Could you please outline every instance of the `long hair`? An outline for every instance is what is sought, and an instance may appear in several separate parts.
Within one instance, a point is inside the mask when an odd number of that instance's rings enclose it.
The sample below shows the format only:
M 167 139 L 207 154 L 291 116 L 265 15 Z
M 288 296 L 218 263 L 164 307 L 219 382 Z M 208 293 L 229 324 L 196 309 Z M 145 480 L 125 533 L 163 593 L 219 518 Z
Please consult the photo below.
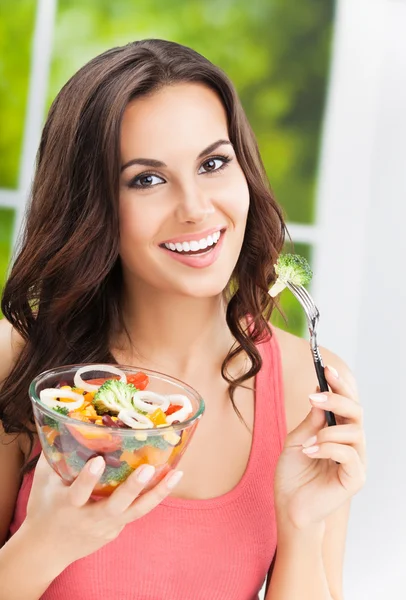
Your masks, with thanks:
M 252 131 L 232 83 L 221 70 L 194 50 L 172 42 L 153 39 L 135 42 L 106 51 L 83 66 L 63 87 L 52 104 L 43 131 L 37 156 L 37 165 L 18 252 L 4 290 L 1 307 L 4 315 L 26 342 L 13 369 L 3 384 L 0 396 L 0 418 L 7 433 L 27 433 L 33 450 L 33 413 L 27 391 L 30 381 L 43 370 L 58 365 L 86 362 L 115 362 L 109 348 L 112 332 L 124 327 L 120 319 L 122 277 L 119 249 L 118 203 L 120 168 L 120 127 L 124 111 L 131 100 L 179 82 L 194 82 L 206 85 L 218 95 L 226 111 L 230 138 L 249 187 L 250 203 L 242 249 L 225 294 L 227 324 L 236 341 L 222 364 L 222 376 L 229 384 L 230 400 L 239 415 L 233 396 L 235 388 L 260 370 L 262 362 L 255 343 L 271 332 L 268 323 L 274 305 L 267 291 L 275 278 L 274 265 L 284 243 L 285 229 L 282 212 L 273 197 Z M 248 372 L 233 381 L 227 373 L 227 365 L 242 350 L 249 356 L 251 366 Z M 25 472 L 36 464 L 34 460 L 24 466 Z M 243 323 L 248 314 L 250 321 L 249 329 Z

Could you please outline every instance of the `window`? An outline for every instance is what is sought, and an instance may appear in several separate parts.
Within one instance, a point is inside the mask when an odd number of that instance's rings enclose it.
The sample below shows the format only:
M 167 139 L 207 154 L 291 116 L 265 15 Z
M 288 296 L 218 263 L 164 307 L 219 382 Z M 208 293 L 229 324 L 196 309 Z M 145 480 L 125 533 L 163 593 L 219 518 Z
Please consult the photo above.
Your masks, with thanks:
M 7 33 L 4 50 L 7 93 L 0 107 L 8 131 L 0 150 L 0 287 L 3 283 L 12 245 L 20 225 L 31 178 L 35 154 L 45 114 L 59 89 L 82 64 L 107 48 L 145 37 L 163 37 L 191 46 L 224 69 L 235 83 L 257 138 L 266 169 L 277 198 L 284 208 L 296 251 L 312 261 L 314 239 L 317 233 L 315 196 L 319 147 L 327 84 L 334 4 L 331 0 L 297 2 L 282 0 L 237 0 L 219 3 L 214 0 L 185 2 L 181 0 L 135 3 L 131 0 L 118 0 L 114 2 L 24 0 L 15 6 L 2 7 Z M 287 291 L 280 299 L 288 318 L 288 326 L 276 312 L 273 321 L 278 325 L 300 335 L 304 330 L 304 316 L 296 301 Z

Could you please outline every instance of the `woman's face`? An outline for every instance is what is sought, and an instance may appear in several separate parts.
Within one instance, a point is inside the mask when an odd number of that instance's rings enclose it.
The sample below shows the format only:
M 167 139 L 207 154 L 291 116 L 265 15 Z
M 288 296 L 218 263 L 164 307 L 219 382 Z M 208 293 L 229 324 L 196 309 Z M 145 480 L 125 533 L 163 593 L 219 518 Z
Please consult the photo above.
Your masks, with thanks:
M 216 94 L 204 85 L 184 83 L 166 87 L 154 94 L 137 99 L 129 104 L 124 114 L 121 133 L 121 154 L 122 166 L 119 205 L 120 231 L 120 251 L 125 277 L 128 283 L 180 295 L 207 297 L 220 294 L 226 286 L 235 266 L 242 246 L 249 204 L 249 191 L 245 177 L 237 161 L 233 147 L 229 141 L 226 113 Z

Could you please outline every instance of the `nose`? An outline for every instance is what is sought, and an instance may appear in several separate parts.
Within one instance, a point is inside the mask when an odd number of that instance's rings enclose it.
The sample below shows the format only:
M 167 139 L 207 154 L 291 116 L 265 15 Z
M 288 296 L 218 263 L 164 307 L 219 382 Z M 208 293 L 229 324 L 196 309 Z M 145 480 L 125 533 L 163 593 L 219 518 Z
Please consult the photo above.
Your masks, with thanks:
M 211 200 L 203 190 L 196 184 L 190 184 L 179 191 L 179 200 L 176 207 L 176 216 L 180 223 L 198 223 L 202 222 L 211 215 L 214 214 L 215 210 Z

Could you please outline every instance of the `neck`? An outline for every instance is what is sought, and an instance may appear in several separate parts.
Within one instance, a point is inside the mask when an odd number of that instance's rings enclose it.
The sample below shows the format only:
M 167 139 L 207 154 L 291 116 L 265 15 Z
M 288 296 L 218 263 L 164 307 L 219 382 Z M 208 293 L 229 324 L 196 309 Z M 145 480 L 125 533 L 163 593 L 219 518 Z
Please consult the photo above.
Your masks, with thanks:
M 121 334 L 117 348 L 129 358 L 132 364 L 173 374 L 178 377 L 188 379 L 198 372 L 214 370 L 218 372 L 225 357 L 235 341 L 226 322 L 224 301 L 221 296 L 206 298 L 194 298 L 155 291 L 151 289 L 143 291 L 138 288 L 136 294 L 126 291 L 123 306 L 123 316 L 127 335 Z

